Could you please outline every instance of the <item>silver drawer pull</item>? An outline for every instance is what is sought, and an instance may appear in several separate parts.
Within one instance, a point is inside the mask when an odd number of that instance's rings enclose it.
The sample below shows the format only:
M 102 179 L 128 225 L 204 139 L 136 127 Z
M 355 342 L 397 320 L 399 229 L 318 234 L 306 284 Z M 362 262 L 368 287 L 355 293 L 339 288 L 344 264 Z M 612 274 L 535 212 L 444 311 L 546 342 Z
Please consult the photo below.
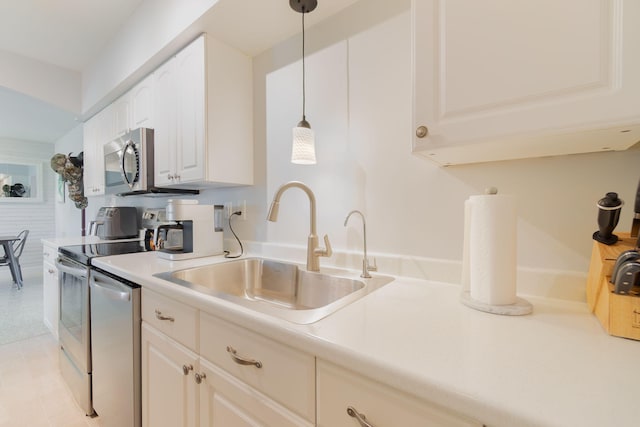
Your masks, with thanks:
M 252 365 L 256 367 L 257 368 L 261 368 L 263 364 L 259 361 L 252 359 L 246 359 L 239 356 L 237 354 L 236 350 L 231 347 L 232 346 L 227 346 L 226 350 L 230 355 L 234 362 L 241 365 Z
M 361 427 L 376 427 L 366 421 L 366 419 L 365 415 L 360 413 L 351 406 L 350 405 L 347 409 L 347 414 L 352 417 L 356 419 L 359 423 Z
M 195 373 L 194 378 L 195 376 L 195 381 L 197 384 L 201 384 L 201 383 L 205 378 L 206 380 L 206 375 L 205 373 L 199 374 L 201 373 Z
M 176 320 L 172 317 L 163 315 L 161 311 L 157 309 L 155 311 L 156 318 L 163 321 L 166 320 L 172 322 L 173 322 Z
M 182 365 L 183 373 L 185 376 L 189 374 L 189 372 L 193 370 L 193 366 L 189 364 L 189 365 Z

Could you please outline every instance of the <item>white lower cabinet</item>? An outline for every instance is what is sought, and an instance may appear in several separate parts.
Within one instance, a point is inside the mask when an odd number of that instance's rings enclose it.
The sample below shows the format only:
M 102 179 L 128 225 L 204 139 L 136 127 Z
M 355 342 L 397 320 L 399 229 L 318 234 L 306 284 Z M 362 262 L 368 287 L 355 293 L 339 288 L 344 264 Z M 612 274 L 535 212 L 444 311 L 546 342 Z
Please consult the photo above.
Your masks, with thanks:
M 325 361 L 317 359 L 317 427 L 389 427 L 402 426 L 425 427 L 482 427 L 483 424 L 446 410 L 375 381 Z M 357 419 L 362 418 L 362 422 Z
M 482 427 L 482 423 L 433 404 L 283 344 L 147 289 L 142 290 L 142 419 L 144 427 L 389 427 L 405 426 L 426 427 Z
M 262 426 L 267 427 L 313 427 L 315 420 L 315 357 L 301 353 L 200 311 L 198 319 L 193 319 L 191 310 L 185 310 L 185 305 L 143 288 L 142 313 L 142 415 L 144 427 L 193 427 L 197 426 L 220 427 Z M 187 324 L 192 326 L 189 334 L 196 334 L 198 340 L 184 339 Z M 260 367 L 244 356 L 250 352 Z M 238 347 L 233 355 L 226 349 L 232 346 Z M 177 341 L 179 337 L 191 349 Z
M 194 427 L 198 425 L 197 402 L 198 386 L 195 382 L 193 373 L 198 367 L 198 356 L 194 353 L 144 322 L 142 326 L 142 346 L 141 350 L 142 364 L 142 426 L 147 427 Z
M 58 336 L 59 299 L 59 293 L 58 272 L 55 263 L 58 247 L 47 243 L 43 243 L 43 320 L 45 325 L 57 340 Z
M 258 426 L 271 427 L 312 427 L 314 423 L 304 420 L 258 391 L 234 377 L 219 367 L 201 358 L 200 363 L 200 373 L 206 375 L 200 386 L 200 427 L 254 427 Z

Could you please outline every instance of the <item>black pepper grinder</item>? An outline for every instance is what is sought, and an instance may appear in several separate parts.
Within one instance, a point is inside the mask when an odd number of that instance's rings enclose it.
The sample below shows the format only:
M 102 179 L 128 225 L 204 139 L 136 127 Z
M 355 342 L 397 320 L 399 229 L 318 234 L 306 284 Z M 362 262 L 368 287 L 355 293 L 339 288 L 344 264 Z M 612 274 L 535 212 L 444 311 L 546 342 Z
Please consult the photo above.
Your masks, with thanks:
M 621 209 L 624 203 L 621 199 L 618 198 L 618 194 L 614 192 L 609 192 L 603 198 L 598 201 L 597 205 L 599 209 L 598 216 L 598 222 L 599 230 L 593 233 L 593 239 L 607 245 L 614 245 L 618 240 L 618 236 L 613 234 L 613 230 L 617 225 L 619 220 Z

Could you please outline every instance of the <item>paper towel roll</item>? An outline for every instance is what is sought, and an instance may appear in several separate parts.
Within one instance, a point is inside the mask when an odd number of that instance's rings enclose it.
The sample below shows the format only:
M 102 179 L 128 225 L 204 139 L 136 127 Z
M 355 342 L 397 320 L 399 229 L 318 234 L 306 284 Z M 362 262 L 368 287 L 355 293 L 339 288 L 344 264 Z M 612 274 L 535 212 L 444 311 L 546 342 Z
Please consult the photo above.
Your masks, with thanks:
M 470 197 L 465 204 L 465 246 L 463 256 L 463 287 L 468 289 L 472 299 L 484 304 L 499 305 L 515 304 L 517 298 L 516 293 L 516 261 L 517 227 L 516 202 L 514 196 L 504 195 L 480 195 Z

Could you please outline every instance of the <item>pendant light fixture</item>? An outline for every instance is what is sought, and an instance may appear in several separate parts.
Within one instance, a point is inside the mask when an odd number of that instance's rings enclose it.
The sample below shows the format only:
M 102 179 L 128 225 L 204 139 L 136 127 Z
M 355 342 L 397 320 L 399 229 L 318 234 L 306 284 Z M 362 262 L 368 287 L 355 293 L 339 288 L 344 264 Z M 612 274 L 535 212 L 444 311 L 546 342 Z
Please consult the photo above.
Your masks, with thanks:
M 301 13 L 302 17 L 302 95 L 302 119 L 293 130 L 293 138 L 291 162 L 297 164 L 316 164 L 315 149 L 314 133 L 305 117 L 305 103 L 306 99 L 305 86 L 305 34 L 304 15 L 314 10 L 317 5 L 317 0 L 290 0 L 290 7 L 295 11 Z

